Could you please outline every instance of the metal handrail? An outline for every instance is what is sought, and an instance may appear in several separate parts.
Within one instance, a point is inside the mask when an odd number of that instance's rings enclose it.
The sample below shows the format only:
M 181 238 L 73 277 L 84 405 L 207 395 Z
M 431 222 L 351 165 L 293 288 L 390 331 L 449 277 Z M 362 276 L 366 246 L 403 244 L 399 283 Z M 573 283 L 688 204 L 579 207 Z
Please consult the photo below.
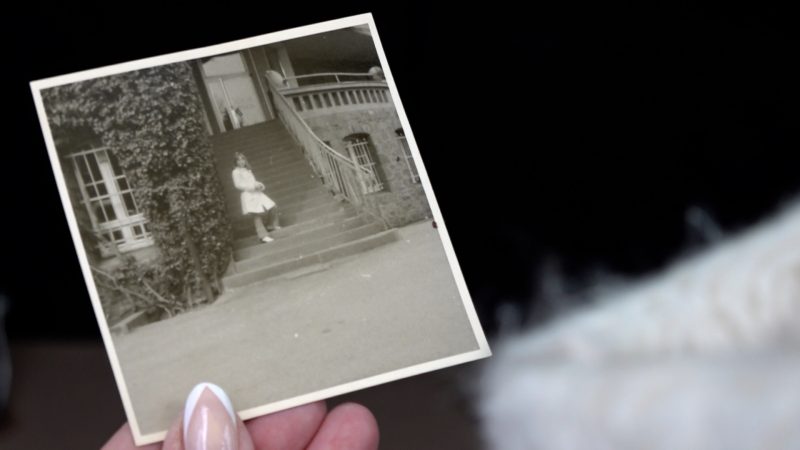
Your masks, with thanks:
M 275 86 L 267 76 L 267 80 L 273 88 L 273 92 L 283 104 L 289 112 L 302 126 L 312 139 L 313 139 L 323 148 L 333 156 L 339 159 L 343 162 L 354 166 L 350 159 L 329 146 L 323 141 L 312 131 L 310 127 L 294 109 L 289 105 L 288 101 L 283 94 L 273 87 Z M 283 116 L 281 118 L 283 121 Z

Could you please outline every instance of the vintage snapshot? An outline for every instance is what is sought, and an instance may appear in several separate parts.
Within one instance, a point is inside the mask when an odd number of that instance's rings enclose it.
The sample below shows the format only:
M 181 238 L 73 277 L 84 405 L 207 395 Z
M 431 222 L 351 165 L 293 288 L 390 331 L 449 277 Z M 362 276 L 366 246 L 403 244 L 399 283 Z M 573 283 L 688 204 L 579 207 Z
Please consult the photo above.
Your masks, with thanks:
M 426 149 L 414 141 L 371 16 L 366 14 L 209 47 L 36 81 L 31 85 L 65 211 L 120 392 L 137 444 L 160 441 L 191 387 L 204 380 L 225 387 L 244 419 L 490 355 L 423 166 Z

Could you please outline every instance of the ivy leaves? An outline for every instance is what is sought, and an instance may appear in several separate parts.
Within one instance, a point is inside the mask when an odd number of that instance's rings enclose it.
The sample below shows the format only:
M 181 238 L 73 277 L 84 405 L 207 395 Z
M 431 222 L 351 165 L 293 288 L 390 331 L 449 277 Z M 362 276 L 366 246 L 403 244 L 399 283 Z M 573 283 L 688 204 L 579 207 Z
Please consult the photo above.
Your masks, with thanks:
M 103 144 L 114 151 L 135 192 L 137 202 L 148 220 L 161 255 L 157 263 L 159 276 L 167 278 L 158 283 L 164 297 L 174 299 L 190 297 L 197 286 L 218 279 L 227 267 L 232 250 L 230 224 L 227 216 L 221 187 L 214 164 L 213 152 L 205 125 L 204 111 L 189 63 L 183 62 L 123 73 L 52 88 L 42 92 L 51 127 L 58 142 L 68 142 L 81 130 L 89 129 L 100 138 Z

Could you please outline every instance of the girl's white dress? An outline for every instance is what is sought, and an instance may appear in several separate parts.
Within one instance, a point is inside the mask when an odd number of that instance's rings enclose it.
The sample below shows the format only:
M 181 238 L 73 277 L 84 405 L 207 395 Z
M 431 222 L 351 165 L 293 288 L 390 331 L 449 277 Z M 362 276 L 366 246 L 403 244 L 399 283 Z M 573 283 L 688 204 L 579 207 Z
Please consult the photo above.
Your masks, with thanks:
M 242 210 L 243 214 L 254 213 L 263 213 L 276 206 L 276 203 L 271 199 L 262 191 L 257 190 L 258 181 L 256 181 L 252 171 L 246 168 L 238 167 L 234 169 L 232 174 L 235 187 L 242 191 L 241 198 Z

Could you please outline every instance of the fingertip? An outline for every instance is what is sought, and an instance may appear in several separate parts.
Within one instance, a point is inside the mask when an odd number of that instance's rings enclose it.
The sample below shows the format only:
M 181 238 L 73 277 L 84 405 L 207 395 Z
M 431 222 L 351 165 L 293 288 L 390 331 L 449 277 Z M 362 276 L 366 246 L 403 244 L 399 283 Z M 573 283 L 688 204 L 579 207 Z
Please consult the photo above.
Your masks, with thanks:
M 364 437 L 366 441 L 373 443 L 374 448 L 378 447 L 380 435 L 377 420 L 372 412 L 366 407 L 357 403 L 348 402 L 337 406 L 330 414 L 338 413 L 345 417 L 354 428 Z M 371 445 L 365 448 L 373 448 Z
M 327 413 L 327 407 L 324 401 L 318 401 L 252 419 L 247 421 L 246 425 L 256 448 L 306 448 L 321 425 Z
M 141 447 L 137 447 L 134 441 L 132 431 L 128 423 L 126 423 L 121 427 L 117 431 L 102 448 L 101 450 L 156 450 L 161 447 L 157 444 L 153 444 Z
M 168 430 L 163 443 L 162 450 L 182 450 L 184 446 L 183 443 L 183 422 L 182 415 L 179 415 L 173 422 Z
M 244 423 L 241 419 L 237 417 L 238 441 L 238 450 L 255 450 L 255 446 L 248 429 Z
M 377 420 L 370 410 L 362 405 L 355 403 L 345 403 L 336 407 L 329 413 L 310 446 L 309 450 L 336 448 L 346 448 L 356 450 L 374 450 L 378 448 L 380 436 Z

